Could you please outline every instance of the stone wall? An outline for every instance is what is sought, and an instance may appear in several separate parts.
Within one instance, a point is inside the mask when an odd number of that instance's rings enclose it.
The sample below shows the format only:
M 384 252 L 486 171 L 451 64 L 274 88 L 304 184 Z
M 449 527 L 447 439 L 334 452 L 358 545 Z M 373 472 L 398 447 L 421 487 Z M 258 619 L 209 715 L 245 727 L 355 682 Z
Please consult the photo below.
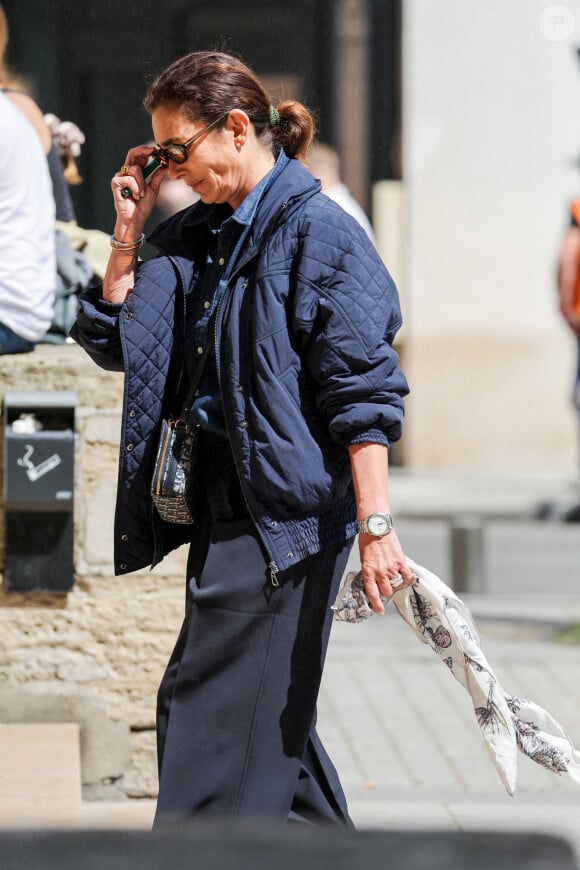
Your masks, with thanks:
M 75 467 L 75 585 L 67 595 L 15 594 L 0 590 L 0 721 L 78 721 L 81 725 L 82 770 L 85 798 L 152 797 L 157 789 L 154 724 L 156 690 L 179 629 L 183 613 L 186 551 L 184 547 L 153 570 L 115 578 L 113 570 L 113 528 L 123 375 L 101 371 L 77 345 L 40 346 L 31 354 L 0 357 L 2 390 L 73 390 L 77 392 Z

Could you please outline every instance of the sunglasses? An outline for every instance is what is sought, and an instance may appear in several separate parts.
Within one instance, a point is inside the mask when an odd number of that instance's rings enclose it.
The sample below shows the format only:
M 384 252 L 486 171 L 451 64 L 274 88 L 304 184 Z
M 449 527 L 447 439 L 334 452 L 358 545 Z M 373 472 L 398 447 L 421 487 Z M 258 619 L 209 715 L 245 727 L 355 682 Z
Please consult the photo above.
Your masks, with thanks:
M 193 144 L 226 117 L 230 112 L 225 112 L 209 124 L 203 128 L 187 142 L 180 144 L 171 144 L 165 147 L 158 147 L 151 156 L 161 161 L 162 165 L 167 166 L 168 162 L 171 161 L 177 164 L 182 164 L 186 162 L 188 158 L 188 150 Z

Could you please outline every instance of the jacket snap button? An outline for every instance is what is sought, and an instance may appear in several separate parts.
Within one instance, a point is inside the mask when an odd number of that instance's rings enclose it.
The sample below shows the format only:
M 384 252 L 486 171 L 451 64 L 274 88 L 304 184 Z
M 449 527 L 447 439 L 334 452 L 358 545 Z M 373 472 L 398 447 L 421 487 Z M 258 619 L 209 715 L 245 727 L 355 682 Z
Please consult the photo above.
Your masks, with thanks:
M 127 452 L 131 452 L 134 448 L 134 444 L 130 443 L 129 443 L 126 448 Z
M 123 534 L 122 536 L 121 534 L 121 540 L 125 542 L 129 539 L 127 534 Z
M 238 385 L 237 390 L 242 393 L 243 391 L 244 393 L 244 387 L 242 385 Z
M 290 551 L 287 555 L 288 558 L 293 558 L 294 555 L 292 551 Z
M 129 417 L 132 418 L 134 418 L 136 414 L 136 412 L 135 410 L 131 410 L 129 413 Z
M 126 311 L 126 317 L 127 319 L 131 319 L 133 316 L 132 312 L 128 311 L 127 313 Z
M 272 528 L 276 528 L 278 524 L 276 520 L 275 522 L 274 519 L 271 523 Z
M 248 421 L 244 420 L 241 423 L 241 427 L 244 428 L 244 429 L 248 427 Z
M 123 563 L 120 565 L 121 570 L 126 570 L 128 566 L 127 564 Z

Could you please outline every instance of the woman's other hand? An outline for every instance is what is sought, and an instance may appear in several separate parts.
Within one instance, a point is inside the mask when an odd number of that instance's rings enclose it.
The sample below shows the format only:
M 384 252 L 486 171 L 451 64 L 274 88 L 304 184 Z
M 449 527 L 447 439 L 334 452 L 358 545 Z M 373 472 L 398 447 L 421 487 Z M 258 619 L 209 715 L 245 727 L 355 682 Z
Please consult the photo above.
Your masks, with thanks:
M 375 612 L 381 614 L 385 612 L 382 598 L 389 598 L 406 585 L 412 585 L 416 578 L 408 564 L 394 529 L 389 534 L 379 537 L 361 533 L 359 537 L 359 546 L 361 561 L 361 567 L 366 594 L 370 605 Z M 398 581 L 397 585 L 392 584 L 393 579 Z M 402 584 L 398 578 L 402 578 Z

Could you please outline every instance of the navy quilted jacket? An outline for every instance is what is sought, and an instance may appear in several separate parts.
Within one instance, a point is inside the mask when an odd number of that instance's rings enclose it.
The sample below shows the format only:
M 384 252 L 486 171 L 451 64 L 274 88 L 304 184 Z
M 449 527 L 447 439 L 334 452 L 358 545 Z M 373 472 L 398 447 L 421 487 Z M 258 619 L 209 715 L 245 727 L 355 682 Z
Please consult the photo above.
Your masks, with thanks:
M 225 420 L 246 501 L 274 571 L 284 569 L 332 542 L 345 540 L 355 535 L 356 510 L 348 454 L 348 445 L 366 441 L 388 444 L 400 436 L 406 383 L 391 345 L 401 320 L 396 288 L 366 233 L 341 208 L 320 193 L 320 184 L 293 159 L 266 193 L 217 311 L 215 340 Z M 163 223 L 150 239 L 163 255 L 140 265 L 134 290 L 123 305 L 104 302 L 98 287 L 85 292 L 72 335 L 102 368 L 126 371 L 115 531 L 115 572 L 126 573 L 160 561 L 168 551 L 191 538 L 191 527 L 163 523 L 154 511 L 149 493 L 160 419 L 172 408 L 182 365 L 183 336 L 174 337 L 176 288 L 181 284 L 186 299 L 205 254 L 208 211 L 217 208 L 231 214 L 229 207 L 198 204 Z

